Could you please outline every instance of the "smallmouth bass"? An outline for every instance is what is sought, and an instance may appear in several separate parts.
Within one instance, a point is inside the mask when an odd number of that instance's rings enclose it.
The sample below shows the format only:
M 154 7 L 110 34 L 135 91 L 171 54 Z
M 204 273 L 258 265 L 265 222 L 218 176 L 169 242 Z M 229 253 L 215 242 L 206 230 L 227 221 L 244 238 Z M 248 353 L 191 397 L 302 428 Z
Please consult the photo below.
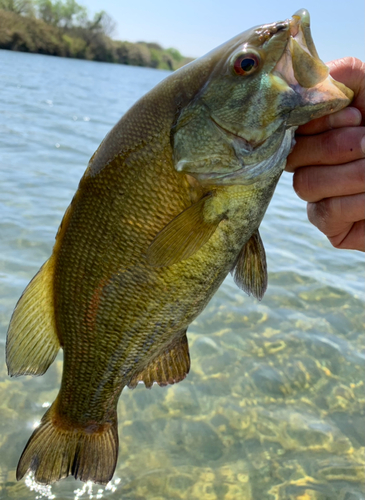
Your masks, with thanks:
M 61 346 L 64 351 L 64 368 L 59 394 L 32 435 L 19 461 L 17 479 L 31 469 L 39 483 L 51 483 L 69 475 L 103 484 L 111 479 L 116 465 L 118 452 L 117 403 L 124 386 L 135 387 L 138 383 L 166 385 L 181 381 L 189 371 L 190 363 L 186 332 L 189 325 L 202 310 L 231 270 L 239 287 L 261 299 L 266 289 L 267 279 L 265 253 L 258 229 L 290 152 L 296 127 L 312 119 L 340 109 L 350 103 L 352 92 L 329 77 L 327 67 L 319 60 L 310 32 L 308 12 L 301 10 L 285 21 L 268 24 L 248 30 L 168 77 L 133 106 L 107 136 L 93 156 L 59 228 L 52 255 L 28 286 L 17 304 L 9 328 L 7 342 L 7 362 L 10 375 L 42 375 L 53 361 Z

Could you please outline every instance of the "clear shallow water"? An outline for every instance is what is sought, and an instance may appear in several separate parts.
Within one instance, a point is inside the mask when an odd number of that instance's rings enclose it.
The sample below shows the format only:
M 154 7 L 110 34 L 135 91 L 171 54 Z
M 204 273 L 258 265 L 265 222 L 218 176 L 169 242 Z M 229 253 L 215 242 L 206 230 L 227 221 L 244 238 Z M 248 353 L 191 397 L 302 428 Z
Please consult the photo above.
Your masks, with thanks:
M 327 241 L 306 219 L 305 204 L 297 198 L 291 187 L 291 175 L 284 173 L 261 227 L 261 233 L 268 257 L 269 288 L 261 303 L 239 291 L 229 276 L 203 314 L 190 326 L 188 334 L 192 362 L 190 376 L 179 384 L 165 388 L 154 387 L 149 391 L 142 387 L 123 391 L 119 405 L 120 454 L 115 477 L 107 488 L 94 485 L 85 485 L 70 478 L 39 492 L 31 479 L 17 483 L 14 478 L 17 461 L 33 428 L 57 393 L 62 369 L 62 356 L 58 357 L 45 376 L 39 378 L 23 377 L 11 380 L 7 377 L 4 356 L 6 330 L 14 305 L 30 279 L 50 255 L 58 225 L 90 157 L 104 136 L 131 104 L 168 74 L 163 71 L 0 51 L 0 438 L 0 498 L 31 500 L 45 496 L 61 499 L 101 498 L 131 500 L 295 500 L 364 500 L 364 451 L 365 447 L 364 414 L 364 288 L 363 254 L 333 249 Z

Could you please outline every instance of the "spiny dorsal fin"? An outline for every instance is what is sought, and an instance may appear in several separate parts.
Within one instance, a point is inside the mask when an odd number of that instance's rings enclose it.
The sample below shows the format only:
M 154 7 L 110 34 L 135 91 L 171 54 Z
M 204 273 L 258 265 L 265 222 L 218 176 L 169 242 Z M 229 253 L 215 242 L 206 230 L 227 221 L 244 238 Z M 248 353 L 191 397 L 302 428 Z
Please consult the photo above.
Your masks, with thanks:
M 234 280 L 238 287 L 245 291 L 249 296 L 251 294 L 259 300 L 263 297 L 267 287 L 267 267 L 265 250 L 258 230 L 256 230 L 242 249 L 239 255 L 234 268 L 232 272 Z
M 188 258 L 198 251 L 210 238 L 215 231 L 222 217 L 217 217 L 212 221 L 206 221 L 204 214 L 204 208 L 210 201 L 213 195 L 209 194 L 192 205 L 177 216 L 163 229 L 157 235 L 147 250 L 146 256 L 148 263 L 152 266 L 157 267 L 170 266 Z
M 135 388 L 139 381 L 144 381 L 146 388 L 151 388 L 154 382 L 158 383 L 161 386 L 177 383 L 184 379 L 190 370 L 190 359 L 186 330 L 181 337 L 175 338 L 171 344 L 165 348 L 165 350 L 152 360 L 147 367 L 133 377 L 128 385 L 129 388 Z
M 26 288 L 18 302 L 12 316 L 8 331 L 6 347 L 6 357 L 9 375 L 13 376 L 26 375 L 42 375 L 48 368 L 58 353 L 60 346 L 60 342 L 56 332 L 55 315 L 53 301 L 53 291 L 54 257 L 52 256 L 42 267 Z

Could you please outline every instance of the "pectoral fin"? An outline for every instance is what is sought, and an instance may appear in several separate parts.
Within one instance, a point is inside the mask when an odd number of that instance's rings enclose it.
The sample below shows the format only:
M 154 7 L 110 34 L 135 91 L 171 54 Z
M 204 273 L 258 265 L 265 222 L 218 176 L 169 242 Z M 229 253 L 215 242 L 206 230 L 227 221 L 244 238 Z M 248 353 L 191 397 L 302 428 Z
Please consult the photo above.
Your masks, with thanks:
M 158 267 L 169 266 L 177 263 L 190 257 L 195 253 L 208 241 L 215 231 L 222 217 L 218 216 L 207 220 L 204 214 L 213 195 L 208 195 L 196 202 L 173 219 L 165 228 L 160 231 L 152 242 L 147 251 L 146 256 L 148 262 L 151 266 Z
M 234 268 L 232 272 L 234 280 L 238 287 L 245 291 L 248 295 L 252 295 L 258 299 L 261 300 L 267 288 L 267 267 L 265 250 L 258 230 L 256 230 L 242 249 L 239 255 Z
M 175 338 L 171 344 L 161 353 L 149 363 L 149 365 L 133 377 L 128 385 L 129 388 L 135 388 L 139 381 L 144 381 L 146 388 L 151 388 L 154 382 L 158 383 L 161 386 L 177 383 L 184 379 L 188 373 L 190 368 L 190 358 L 186 331 L 184 331 L 182 336 Z

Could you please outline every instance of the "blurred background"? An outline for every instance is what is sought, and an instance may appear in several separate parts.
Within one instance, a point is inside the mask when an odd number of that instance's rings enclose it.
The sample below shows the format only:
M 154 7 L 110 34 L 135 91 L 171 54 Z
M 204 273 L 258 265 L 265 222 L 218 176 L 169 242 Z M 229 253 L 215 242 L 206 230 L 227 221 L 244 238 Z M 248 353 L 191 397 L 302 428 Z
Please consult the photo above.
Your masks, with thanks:
M 237 0 L 222 2 L 203 0 L 187 0 L 182 3 L 165 0 L 141 0 L 137 2 L 105 0 L 62 0 L 0 0 L 0 48 L 43 53 L 170 69 L 175 69 L 191 58 L 200 56 L 249 27 L 288 18 L 297 10 L 304 7 L 309 10 L 312 17 L 312 33 L 323 61 L 350 55 L 364 59 L 364 3 L 360 0 L 353 0 L 348 5 L 337 2 L 308 0 L 306 5 L 295 5 L 290 1 L 273 2 L 266 0 L 259 2 L 241 2 Z M 138 43 L 134 47 L 124 41 Z

